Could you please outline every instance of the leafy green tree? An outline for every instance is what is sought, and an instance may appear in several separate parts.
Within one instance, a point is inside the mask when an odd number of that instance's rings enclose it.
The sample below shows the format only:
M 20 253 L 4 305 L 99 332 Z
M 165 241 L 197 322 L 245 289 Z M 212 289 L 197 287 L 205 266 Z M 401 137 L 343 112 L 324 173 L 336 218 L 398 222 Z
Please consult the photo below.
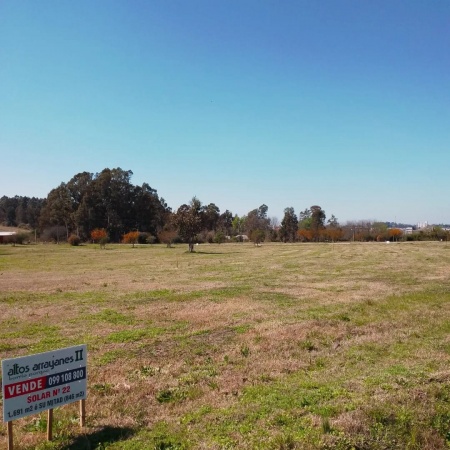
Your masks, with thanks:
M 66 239 L 69 239 L 69 234 L 73 227 L 73 206 L 70 193 L 65 183 L 61 183 L 58 187 L 50 191 L 47 197 L 47 200 L 41 215 L 41 227 L 56 226 L 64 226 L 66 231 Z M 60 237 L 58 233 L 57 242 L 59 242 Z
M 328 226 L 332 228 L 337 228 L 339 227 L 339 223 L 337 218 L 336 218 L 333 213 L 330 218 L 327 222 Z
M 312 229 L 311 228 L 312 218 L 310 209 L 307 208 L 299 213 L 298 226 L 299 229 L 308 230 Z
M 42 208 L 44 205 L 44 200 L 35 197 L 31 197 L 27 202 L 26 209 L 26 222 L 31 228 L 36 230 L 39 225 L 39 219 L 41 212 Z
M 281 225 L 280 232 L 279 232 L 281 240 L 284 242 L 293 242 L 297 239 L 298 224 L 298 220 L 293 207 L 289 207 L 284 209 L 284 216 Z
M 220 210 L 214 203 L 210 203 L 210 204 L 201 208 L 202 213 L 203 229 L 210 231 L 216 231 L 218 224 L 220 216 Z
M 331 240 L 333 242 L 337 241 L 342 239 L 344 233 L 342 229 L 340 228 L 338 220 L 333 214 L 329 220 L 328 218 L 327 225 L 325 235 L 327 239 Z
M 95 226 L 99 225 L 95 219 L 95 205 L 91 197 L 93 190 L 93 174 L 86 172 L 76 174 L 67 184 L 67 187 L 70 193 L 74 212 L 73 217 L 77 235 L 81 236 L 85 239 L 89 238 L 89 233 Z
M 70 193 L 72 201 L 75 207 L 78 207 L 85 196 L 89 194 L 91 185 L 93 181 L 93 174 L 87 172 L 83 172 L 77 174 L 73 177 L 69 181 L 66 186 Z
M 430 237 L 437 240 L 442 241 L 448 241 L 450 234 L 450 232 L 446 230 L 441 226 L 437 226 L 439 225 L 433 227 L 430 231 Z
M 313 238 L 315 241 L 319 241 L 321 231 L 325 228 L 325 221 L 326 217 L 325 212 L 321 207 L 317 205 L 310 206 L 311 216 L 311 230 L 313 234 Z
M 97 228 L 106 228 L 112 241 L 119 241 L 121 236 L 129 231 L 138 229 L 144 232 L 156 235 L 162 230 L 170 212 L 164 199 L 158 197 L 157 192 L 146 183 L 135 187 L 131 182 L 132 171 L 127 171 L 120 168 L 110 169 L 106 168 L 100 173 L 94 174 L 83 172 L 76 175 L 67 183 L 71 198 L 74 212 L 73 216 L 77 233 L 87 239 L 91 230 Z
M 251 211 L 247 214 L 245 222 L 245 229 L 249 237 L 254 230 L 259 230 L 263 231 L 265 235 L 269 232 L 270 226 L 270 220 L 267 215 L 268 207 L 264 204 L 258 208 Z
M 131 192 L 133 188 L 130 182 L 132 171 L 125 171 L 118 168 L 116 169 L 105 169 L 97 176 L 96 183 L 99 203 L 98 205 L 103 214 L 104 225 L 108 232 L 108 234 L 113 241 L 119 241 L 121 236 L 125 230 L 133 227 L 133 216 L 131 212 L 132 198 Z
M 366 230 L 366 234 L 370 235 L 370 240 L 383 241 L 387 240 L 389 237 L 389 233 L 387 224 L 384 222 L 373 222 L 369 227 L 369 231 L 367 232 Z
M 176 214 L 175 221 L 178 228 L 178 234 L 184 241 L 188 243 L 189 252 L 193 252 L 196 235 L 202 230 L 202 219 L 201 202 L 195 197 L 193 197 L 189 205 L 184 204 L 179 207 Z
M 42 209 L 46 202 L 46 200 L 33 197 L 31 198 L 24 196 L 16 196 L 12 197 L 2 196 L 0 199 L 0 223 L 6 226 L 28 226 L 33 229 L 36 229 L 39 225 L 39 220 Z
M 254 243 L 254 244 L 258 246 L 259 244 L 265 240 L 266 234 L 265 230 L 257 229 L 253 229 L 250 234 L 250 238 Z
M 247 217 L 245 216 L 240 217 L 237 215 L 235 215 L 232 221 L 232 228 L 235 235 L 241 235 L 245 229 L 245 225 Z
M 166 244 L 169 249 L 178 237 L 178 226 L 176 220 L 176 214 L 169 212 L 167 215 L 163 228 L 157 233 L 158 240 L 162 243 Z
M 1 222 L 8 226 L 17 226 L 18 224 L 16 217 L 16 211 L 19 205 L 20 198 L 19 196 L 11 197 L 3 196 L 0 200 L 0 214 Z
M 233 226 L 233 214 L 228 210 L 227 210 L 219 216 L 218 226 L 225 234 L 226 235 L 230 237 Z
M 153 235 L 157 235 L 159 231 L 163 228 L 165 223 L 168 219 L 170 212 L 170 210 L 163 199 L 158 197 L 156 190 L 151 188 L 146 182 L 141 186 L 135 187 L 132 192 L 132 205 L 131 212 L 133 219 L 135 228 L 138 228 L 142 231 L 151 233 Z
M 226 241 L 225 235 L 222 231 L 218 231 L 215 235 L 214 238 L 214 242 L 218 243 L 219 244 L 220 244 Z

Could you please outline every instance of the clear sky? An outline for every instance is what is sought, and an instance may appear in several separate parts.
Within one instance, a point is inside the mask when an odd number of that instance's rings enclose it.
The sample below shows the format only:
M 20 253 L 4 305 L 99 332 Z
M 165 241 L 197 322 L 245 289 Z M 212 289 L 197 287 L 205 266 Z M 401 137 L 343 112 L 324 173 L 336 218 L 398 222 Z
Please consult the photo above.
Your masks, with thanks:
M 150 1 L 82 0 L 0 0 L 0 195 L 46 197 L 49 191 L 81 171 L 95 172 L 116 167 L 133 171 L 132 184 L 150 183 L 174 210 L 194 197 L 241 215 L 265 203 L 269 207 L 268 214 L 282 219 L 284 207 L 294 206 L 296 212 L 317 204 L 342 222 L 355 219 L 393 220 L 409 223 L 450 223 L 450 1 L 446 0 L 352 0 L 154 0 Z

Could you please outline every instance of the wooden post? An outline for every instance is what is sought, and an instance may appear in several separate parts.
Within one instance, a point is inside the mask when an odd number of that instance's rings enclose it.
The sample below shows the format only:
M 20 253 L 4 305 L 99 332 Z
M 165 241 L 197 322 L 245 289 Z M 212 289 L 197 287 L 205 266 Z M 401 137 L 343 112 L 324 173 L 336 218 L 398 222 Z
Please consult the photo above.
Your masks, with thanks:
M 81 399 L 83 400 L 80 400 L 80 427 L 84 427 L 85 425 L 85 399 Z
M 7 423 L 8 442 L 8 450 L 13 450 L 13 423 L 14 422 L 10 421 L 8 422 Z
M 50 441 L 52 440 L 52 431 L 53 413 L 53 409 L 49 409 L 48 411 L 47 422 L 47 440 Z

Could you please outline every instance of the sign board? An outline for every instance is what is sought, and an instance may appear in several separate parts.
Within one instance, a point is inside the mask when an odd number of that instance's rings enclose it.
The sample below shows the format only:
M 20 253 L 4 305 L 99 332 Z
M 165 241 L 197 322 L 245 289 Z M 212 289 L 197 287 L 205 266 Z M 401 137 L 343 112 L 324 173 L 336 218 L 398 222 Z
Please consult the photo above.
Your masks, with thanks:
M 80 400 L 86 399 L 87 367 L 87 345 L 81 345 L 43 353 L 22 357 L 4 360 L 2 364 L 3 422 L 9 422 L 28 415 L 34 414 Z

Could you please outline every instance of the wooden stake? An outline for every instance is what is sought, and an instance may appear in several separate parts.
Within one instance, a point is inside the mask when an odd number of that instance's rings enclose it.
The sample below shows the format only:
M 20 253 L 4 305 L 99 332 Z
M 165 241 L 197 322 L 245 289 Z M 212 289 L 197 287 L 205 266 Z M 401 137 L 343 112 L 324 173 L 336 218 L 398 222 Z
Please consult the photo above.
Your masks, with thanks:
M 84 427 L 85 425 L 85 399 L 81 399 L 83 400 L 80 400 L 80 427 Z
M 10 421 L 8 422 L 7 423 L 8 441 L 8 450 L 13 450 L 13 423 L 14 422 Z
M 48 411 L 47 422 L 47 439 L 48 441 L 52 441 L 52 431 L 53 413 L 53 409 L 49 409 Z

